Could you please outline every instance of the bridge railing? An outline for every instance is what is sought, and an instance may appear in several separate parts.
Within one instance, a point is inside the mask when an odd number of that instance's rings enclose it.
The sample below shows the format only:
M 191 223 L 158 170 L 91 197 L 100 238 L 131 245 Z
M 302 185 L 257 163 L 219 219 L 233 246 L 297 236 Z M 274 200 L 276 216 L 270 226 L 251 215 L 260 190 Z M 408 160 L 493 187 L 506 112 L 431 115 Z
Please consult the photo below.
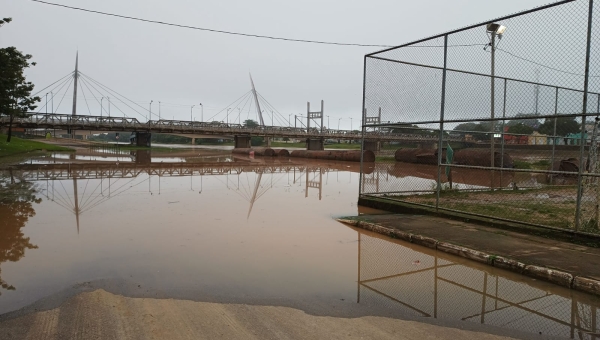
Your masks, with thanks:
M 225 136 L 246 135 L 301 138 L 362 139 L 362 134 L 358 131 L 326 129 L 322 131 L 316 128 L 276 126 L 260 126 L 250 127 L 238 124 L 219 122 L 205 122 L 174 120 L 152 120 L 145 122 L 140 122 L 136 118 L 112 116 L 95 116 L 60 114 L 29 113 L 24 117 L 15 118 L 13 124 L 21 127 L 37 129 L 37 128 L 114 131 L 146 131 L 156 133 L 164 133 L 209 134 Z M 412 131 L 399 133 L 395 130 L 379 127 L 365 133 L 364 137 L 380 140 L 437 140 L 437 136 L 424 133 L 416 133 Z M 0 125 L 8 125 L 9 117 L 0 117 Z

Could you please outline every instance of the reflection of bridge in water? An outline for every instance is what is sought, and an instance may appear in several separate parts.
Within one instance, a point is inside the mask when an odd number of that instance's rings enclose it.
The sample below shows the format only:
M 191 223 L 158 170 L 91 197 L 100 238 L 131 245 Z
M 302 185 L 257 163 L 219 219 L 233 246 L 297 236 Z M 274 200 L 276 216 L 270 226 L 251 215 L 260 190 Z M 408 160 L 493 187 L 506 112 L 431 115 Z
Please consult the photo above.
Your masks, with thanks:
M 462 320 L 509 328 L 539 335 L 586 339 L 597 339 L 598 303 L 593 302 L 593 297 L 549 284 L 536 281 L 467 260 L 458 258 L 426 248 L 409 244 L 399 244 L 376 234 L 357 229 L 358 237 L 358 274 L 357 303 L 375 303 L 419 316 Z
M 196 183 L 198 193 L 203 194 L 203 176 L 215 177 L 226 189 L 232 190 L 249 203 L 247 218 L 249 218 L 255 203 L 286 176 L 291 177 L 291 184 L 304 185 L 305 198 L 309 196 L 309 190 L 318 190 L 318 199 L 322 200 L 323 175 L 333 172 L 359 172 L 359 165 L 346 162 L 332 162 L 322 163 L 316 162 L 298 163 L 273 160 L 268 162 L 185 163 L 151 163 L 147 164 L 98 162 L 92 163 L 38 164 L 25 164 L 11 167 L 9 171 L 27 181 L 46 182 L 45 197 L 75 215 L 78 233 L 80 216 L 90 210 L 135 188 L 139 188 L 147 182 L 149 195 L 161 194 L 161 179 L 173 177 L 190 177 L 190 190 L 194 191 L 194 178 L 201 177 Z M 152 178 L 158 179 L 158 193 L 152 190 Z M 71 181 L 73 188 L 68 188 Z M 270 176 L 267 181 L 264 176 Z

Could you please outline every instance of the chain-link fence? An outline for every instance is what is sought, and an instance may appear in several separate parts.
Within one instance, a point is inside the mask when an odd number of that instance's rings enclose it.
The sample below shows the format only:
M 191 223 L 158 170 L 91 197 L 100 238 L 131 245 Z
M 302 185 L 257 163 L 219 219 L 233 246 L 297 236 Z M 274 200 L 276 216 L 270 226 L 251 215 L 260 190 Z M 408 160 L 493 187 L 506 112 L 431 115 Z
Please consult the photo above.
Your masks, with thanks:
M 600 320 L 597 300 L 586 295 L 533 280 L 524 280 L 516 275 L 483 265 L 476 265 L 472 262 L 426 248 L 396 243 L 378 235 L 358 230 L 358 303 L 367 305 L 374 304 L 385 307 L 390 310 L 419 316 L 467 321 L 513 329 L 538 335 L 583 339 L 597 339 Z
M 596 232 L 600 232 L 600 164 L 597 153 L 600 104 L 600 2 L 591 0 L 572 0 L 558 2 L 528 11 L 370 54 L 365 56 L 363 132 L 400 133 L 415 137 L 392 145 L 396 150 L 394 156 L 379 156 L 375 164 L 363 164 L 363 171 L 360 196 L 383 196 L 408 203 L 534 225 Z M 365 139 L 363 145 L 373 142 Z

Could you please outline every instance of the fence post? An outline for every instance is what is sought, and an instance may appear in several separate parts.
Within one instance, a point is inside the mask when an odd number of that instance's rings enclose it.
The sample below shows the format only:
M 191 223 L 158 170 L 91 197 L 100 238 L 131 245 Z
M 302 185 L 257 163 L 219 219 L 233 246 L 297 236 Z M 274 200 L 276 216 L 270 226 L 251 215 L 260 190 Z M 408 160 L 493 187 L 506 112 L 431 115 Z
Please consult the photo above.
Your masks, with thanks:
M 361 195 L 364 191 L 363 184 L 363 177 L 364 161 L 363 157 L 364 151 L 364 141 L 365 137 L 364 135 L 365 129 L 361 126 L 361 150 L 360 160 L 359 183 L 359 200 Z M 366 90 L 366 70 L 367 58 L 366 54 L 364 58 L 363 73 L 363 98 L 361 114 L 363 118 L 362 119 L 362 123 L 364 127 L 365 122 L 366 112 L 365 102 Z M 378 171 L 377 166 L 375 161 L 374 166 L 374 171 L 376 172 Z
M 582 122 L 581 129 L 581 140 L 580 153 L 578 177 L 578 187 L 575 222 L 575 231 L 579 230 L 581 223 L 581 206 L 583 191 L 582 182 L 583 178 L 582 173 L 585 165 L 584 160 L 584 154 L 586 141 L 585 134 L 585 128 L 587 111 L 589 76 L 590 53 L 593 12 L 593 4 L 594 0 L 589 0 L 588 26 L 587 29 L 586 55 L 583 96 Z
M 554 167 L 555 157 L 555 148 L 557 137 L 556 139 L 557 129 L 557 119 L 555 116 L 554 121 L 554 123 L 552 139 L 552 153 L 550 166 L 550 170 L 554 170 L 553 165 Z M 558 96 L 559 90 L 557 86 L 555 89 L 555 110 L 554 114 L 557 115 L 558 113 Z M 553 182 L 554 174 L 550 174 L 550 183 L 552 186 Z
M 436 210 L 439 209 L 439 204 L 441 188 L 441 177 L 442 161 L 443 147 L 444 121 L 445 106 L 446 84 L 447 62 L 447 56 L 448 36 L 447 33 L 444 37 L 444 60 L 443 64 L 442 85 L 441 97 L 440 118 L 440 124 L 438 146 L 438 166 L 437 181 L 436 204 Z
M 501 162 L 500 166 L 503 170 L 504 166 L 504 150 L 505 142 L 504 133 L 505 127 L 506 109 L 507 87 L 507 78 L 504 78 L 503 100 L 503 118 L 502 122 L 501 139 Z M 503 171 L 502 169 L 500 172 L 500 187 L 503 187 Z

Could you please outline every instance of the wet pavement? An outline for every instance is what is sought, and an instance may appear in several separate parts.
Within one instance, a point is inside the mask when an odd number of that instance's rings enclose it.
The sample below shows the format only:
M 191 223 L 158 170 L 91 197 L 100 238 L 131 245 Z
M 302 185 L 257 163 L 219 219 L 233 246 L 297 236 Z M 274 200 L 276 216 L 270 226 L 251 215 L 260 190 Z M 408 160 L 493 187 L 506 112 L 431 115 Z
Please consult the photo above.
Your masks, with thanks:
M 345 226 L 335 221 L 335 217 L 381 212 L 357 208 L 359 165 L 353 163 L 279 159 L 271 160 L 235 158 L 220 151 L 196 151 L 192 154 L 159 156 L 127 151 L 127 155 L 107 153 L 105 159 L 90 152 L 69 156 L 38 158 L 0 173 L 0 320 L 55 307 L 76 293 L 101 288 L 113 293 L 133 297 L 177 298 L 186 300 L 296 307 L 311 314 L 343 317 L 377 315 L 448 325 L 452 327 L 482 327 L 491 333 L 506 334 L 515 331 L 521 339 L 530 334 L 568 338 L 592 338 L 596 328 L 598 299 L 508 272 Z

